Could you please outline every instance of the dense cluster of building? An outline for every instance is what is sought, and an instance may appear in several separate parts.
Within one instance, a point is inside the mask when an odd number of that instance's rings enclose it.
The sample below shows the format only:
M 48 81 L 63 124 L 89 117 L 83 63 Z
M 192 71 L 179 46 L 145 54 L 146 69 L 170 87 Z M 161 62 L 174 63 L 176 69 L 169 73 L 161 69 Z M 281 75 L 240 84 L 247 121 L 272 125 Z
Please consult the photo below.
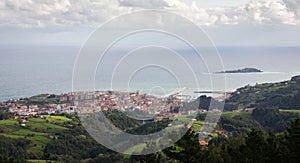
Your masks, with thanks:
M 27 115 L 48 114 L 71 113 L 84 113 L 104 111 L 114 110 L 127 111 L 133 111 L 138 110 L 143 111 L 150 114 L 157 115 L 165 117 L 175 116 L 177 114 L 171 113 L 172 109 L 179 108 L 183 102 L 187 102 L 189 99 L 178 98 L 174 95 L 167 97 L 163 98 L 159 98 L 151 95 L 144 94 L 140 94 L 138 91 L 134 93 L 109 91 L 96 91 L 94 92 L 71 92 L 66 94 L 58 95 L 47 95 L 40 97 L 42 102 L 46 98 L 56 98 L 58 102 L 49 104 L 50 103 L 43 103 L 43 105 L 38 105 L 30 103 L 30 98 L 28 99 L 9 100 L 5 102 L 0 103 L 0 106 L 3 107 L 9 108 L 9 112 L 15 113 L 19 115 Z
M 196 108 L 193 110 L 188 110 L 184 112 L 179 112 L 173 111 L 182 107 L 183 103 L 190 102 L 191 99 L 181 98 L 176 94 L 164 98 L 160 98 L 150 95 L 144 94 L 140 94 L 138 91 L 134 93 L 110 91 L 96 91 L 94 92 L 72 92 L 60 95 L 52 95 L 48 94 L 44 95 L 38 97 L 38 104 L 33 104 L 37 101 L 33 102 L 30 98 L 20 99 L 12 99 L 5 102 L 0 102 L 0 107 L 8 108 L 9 113 L 13 113 L 22 120 L 26 120 L 19 117 L 34 116 L 41 116 L 47 114 L 53 114 L 70 113 L 68 114 L 78 113 L 80 114 L 97 112 L 104 111 L 110 111 L 114 110 L 127 111 L 131 112 L 136 110 L 145 112 L 146 113 L 154 115 L 153 120 L 157 121 L 161 120 L 165 118 L 176 117 L 182 114 L 187 114 L 204 113 L 208 111 L 206 110 Z M 204 140 L 199 140 L 200 145 L 207 146 L 208 142 Z M 220 135 L 225 135 L 224 131 L 220 130 L 221 131 L 217 130 L 214 132 Z M 47 99 L 52 99 L 54 98 L 56 102 L 52 103 L 46 103 Z M 212 112 L 221 112 L 217 109 L 213 109 Z M 247 110 L 242 111 L 252 111 L 252 108 L 247 108 Z M 25 126 L 25 123 L 20 124 Z
M 23 101 L 25 100 L 8 100 L 10 101 L 0 103 L 0 106 L 3 107 L 8 108 L 8 112 L 18 114 L 16 115 L 25 116 L 31 116 L 47 114 L 51 114 L 70 113 L 75 113 L 75 111 L 74 106 L 73 106 L 69 104 L 44 104 L 43 106 L 33 105 L 25 105 L 27 104 Z

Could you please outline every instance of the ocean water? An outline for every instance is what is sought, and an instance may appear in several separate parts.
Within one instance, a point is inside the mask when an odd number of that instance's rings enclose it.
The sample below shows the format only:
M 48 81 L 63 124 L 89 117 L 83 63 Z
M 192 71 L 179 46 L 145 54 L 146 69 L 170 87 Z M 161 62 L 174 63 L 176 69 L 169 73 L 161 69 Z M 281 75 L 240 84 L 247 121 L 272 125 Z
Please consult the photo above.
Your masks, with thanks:
M 75 60 L 80 48 L 79 46 L 41 46 L 37 47 L 29 46 L 2 46 L 0 49 L 0 101 L 4 101 L 13 98 L 27 97 L 43 93 L 52 93 L 59 94 L 72 91 L 72 77 Z M 231 91 L 248 84 L 253 85 L 257 83 L 274 82 L 288 80 L 293 76 L 300 75 L 300 68 L 299 64 L 300 56 L 300 47 L 218 47 L 224 66 L 225 70 L 237 69 L 239 68 L 252 67 L 260 69 L 264 71 L 263 73 L 231 74 L 226 74 L 226 90 Z M 190 91 L 199 90 L 211 90 L 210 75 L 218 75 L 207 71 L 205 67 L 205 63 L 191 54 L 193 52 L 186 50 L 179 50 L 180 55 L 185 58 L 194 70 L 197 77 L 198 86 L 192 85 L 180 85 L 175 76 L 171 74 L 166 70 L 156 67 L 149 67 L 139 71 L 135 72 L 129 81 L 120 79 L 112 83 L 112 73 L 116 68 L 116 64 L 120 62 L 122 56 L 120 54 L 125 51 L 116 51 L 112 52 L 106 56 L 106 60 L 96 68 L 95 81 L 95 89 L 100 90 L 120 90 L 124 91 L 128 90 L 132 91 L 139 90 L 142 92 L 156 94 L 164 94 L 169 93 L 184 86 L 187 86 Z M 165 61 L 166 65 L 175 64 L 172 58 Z M 132 61 L 133 64 L 138 61 Z M 183 66 L 179 64 L 178 67 Z

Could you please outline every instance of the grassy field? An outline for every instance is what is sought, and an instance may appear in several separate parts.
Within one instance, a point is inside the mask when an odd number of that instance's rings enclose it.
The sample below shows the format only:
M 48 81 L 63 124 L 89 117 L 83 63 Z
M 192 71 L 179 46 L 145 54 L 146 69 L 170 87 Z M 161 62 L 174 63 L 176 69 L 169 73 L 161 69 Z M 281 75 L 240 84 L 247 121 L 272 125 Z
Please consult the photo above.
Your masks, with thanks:
M 231 118 L 235 116 L 242 115 L 249 115 L 252 113 L 248 112 L 222 112 L 222 116 L 226 116 Z
M 15 135 L 20 135 L 24 136 L 29 135 L 45 135 L 46 133 L 37 132 L 26 129 L 24 129 L 17 131 L 11 133 Z
M 192 127 L 193 125 L 193 130 L 196 132 L 200 132 L 203 124 L 205 123 L 202 121 L 194 121 Z
M 9 119 L 10 120 L 0 120 L 0 126 L 4 125 L 7 126 L 13 126 L 19 123 L 18 122 L 17 120 L 13 120 Z
M 11 138 L 19 139 L 20 138 L 24 138 L 24 136 L 17 135 L 9 134 L 1 133 L 0 135 Z
M 286 112 L 299 113 L 300 115 L 300 110 L 280 110 L 280 112 Z
M 196 118 L 197 114 L 195 112 L 194 114 L 186 115 L 181 115 L 177 117 L 172 117 L 169 119 L 173 120 L 177 120 L 175 119 L 180 120 L 185 120 L 183 121 L 188 120 L 192 118 Z
M 70 121 L 72 120 L 64 116 L 55 116 L 47 115 L 45 116 L 46 120 L 48 120 L 50 122 L 65 122 Z
M 33 96 L 29 98 L 29 101 L 28 101 L 30 105 L 37 105 L 41 107 L 46 103 L 51 104 L 57 104 L 59 102 L 59 98 L 56 96 L 49 97 L 49 94 L 42 94 L 34 96 Z
M 23 138 L 27 139 L 31 141 L 29 152 L 37 153 L 41 153 L 48 142 L 53 138 L 53 133 L 69 129 L 65 127 L 64 126 L 64 122 L 70 121 L 72 120 L 64 116 L 46 116 L 42 118 L 32 118 L 28 117 L 27 122 L 23 123 L 27 125 L 21 127 L 18 120 L 17 119 L 3 120 L 0 121 L 0 127 L 2 131 L 1 135 L 7 137 L 18 139 Z

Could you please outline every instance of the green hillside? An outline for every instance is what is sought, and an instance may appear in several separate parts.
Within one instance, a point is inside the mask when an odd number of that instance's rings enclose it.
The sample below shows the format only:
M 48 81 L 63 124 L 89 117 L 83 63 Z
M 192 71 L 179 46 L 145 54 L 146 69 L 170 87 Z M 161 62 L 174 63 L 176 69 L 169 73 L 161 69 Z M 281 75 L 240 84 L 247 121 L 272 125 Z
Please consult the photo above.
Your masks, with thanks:
M 276 83 L 270 83 L 258 84 L 254 86 L 246 86 L 238 89 L 233 93 L 231 98 L 226 101 L 226 105 L 225 110 L 231 110 L 237 108 L 244 108 L 248 107 L 261 108 L 276 108 L 284 110 L 300 110 L 300 76 L 296 76 L 291 79 L 292 80 Z
M 0 136 L 3 136 L 16 139 L 23 138 L 27 140 L 30 140 L 30 144 L 28 150 L 29 154 L 36 155 L 41 155 L 43 154 L 43 150 L 48 142 L 55 137 L 55 134 L 63 131 L 68 129 L 67 126 L 68 122 L 72 120 L 62 116 L 45 116 L 41 118 L 40 117 L 34 118 L 35 117 L 26 118 L 25 122 L 21 124 L 19 119 L 0 120 L 0 125 L 1 131 Z

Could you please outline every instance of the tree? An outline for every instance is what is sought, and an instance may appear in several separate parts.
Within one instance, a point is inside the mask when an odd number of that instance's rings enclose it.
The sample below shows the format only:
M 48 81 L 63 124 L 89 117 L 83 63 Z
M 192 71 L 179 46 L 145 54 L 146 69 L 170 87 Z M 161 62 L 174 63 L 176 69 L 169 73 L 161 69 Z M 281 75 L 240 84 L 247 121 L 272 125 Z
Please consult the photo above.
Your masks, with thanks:
M 264 132 L 262 130 L 252 129 L 252 131 L 247 135 L 246 140 L 246 144 L 244 147 L 244 151 L 243 151 L 247 161 L 254 162 L 265 162 L 267 161 L 266 146 L 267 145 L 266 136 Z
M 197 134 L 192 130 L 190 128 L 185 135 L 177 142 L 172 146 L 162 151 L 168 156 L 168 157 L 181 162 L 201 162 L 202 155 L 203 153 L 200 146 Z
M 291 125 L 289 129 L 288 127 L 287 140 L 287 141 L 292 158 L 294 158 L 296 162 L 300 162 L 300 118 L 298 117 L 297 119 L 291 122 Z
M 211 145 L 210 145 L 206 153 L 206 155 L 204 161 L 205 162 L 212 162 L 216 163 L 220 162 L 224 162 L 223 154 L 224 156 L 224 151 L 222 151 L 220 147 L 218 147 L 213 144 Z
M 284 134 L 280 134 L 276 135 L 274 133 L 270 132 L 267 138 L 267 145 L 266 152 L 268 160 L 268 162 L 285 162 L 285 158 L 283 157 L 286 157 L 288 153 L 287 149 L 285 136 Z
M 0 155 L 0 162 L 3 163 L 19 163 L 19 161 L 4 155 Z

